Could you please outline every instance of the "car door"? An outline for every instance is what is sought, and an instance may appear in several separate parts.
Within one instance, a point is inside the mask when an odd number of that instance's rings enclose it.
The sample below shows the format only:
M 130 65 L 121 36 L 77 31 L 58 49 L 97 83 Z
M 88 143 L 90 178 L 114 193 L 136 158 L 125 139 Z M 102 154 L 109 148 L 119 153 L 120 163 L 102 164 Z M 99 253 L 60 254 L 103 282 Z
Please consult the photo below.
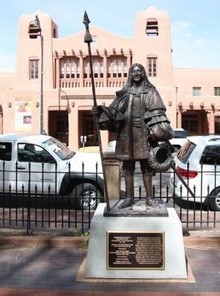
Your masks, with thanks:
M 11 142 L 0 142 L 0 192 L 2 193 L 9 192 L 14 187 L 15 173 L 15 168 L 13 156 L 12 150 L 13 152 L 13 143 Z
M 57 193 L 56 184 L 57 173 L 56 170 L 56 161 L 52 155 L 49 152 L 39 145 L 28 143 L 17 143 L 17 160 L 18 158 L 17 167 L 17 182 L 19 191 L 29 192 L 39 194 Z
M 201 195 L 207 195 L 214 189 L 220 185 L 220 146 L 218 145 L 209 145 L 207 146 L 206 146 L 202 154 L 201 158 L 200 163 L 202 166 L 202 177 L 201 184 L 202 184 L 201 188 L 202 192 Z

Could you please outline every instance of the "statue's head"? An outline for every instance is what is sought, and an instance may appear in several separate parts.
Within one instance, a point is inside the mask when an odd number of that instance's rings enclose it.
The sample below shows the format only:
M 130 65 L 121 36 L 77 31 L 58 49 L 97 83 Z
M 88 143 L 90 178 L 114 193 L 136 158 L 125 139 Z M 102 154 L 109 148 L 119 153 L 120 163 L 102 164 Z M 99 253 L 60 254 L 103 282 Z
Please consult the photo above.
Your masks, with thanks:
M 136 63 L 132 65 L 129 70 L 129 75 L 133 81 L 137 82 L 136 83 L 144 80 L 145 77 L 146 79 L 146 72 L 144 68 L 141 64 Z
M 141 85 L 144 87 L 154 87 L 150 82 L 148 79 L 144 66 L 138 63 L 134 63 L 129 69 L 128 74 L 128 78 L 123 88 L 123 92 L 128 90 L 131 87 L 135 85 L 137 86 Z
M 130 67 L 128 75 L 128 80 L 129 84 L 134 84 L 132 83 L 139 84 L 143 81 L 145 81 L 149 82 L 146 73 L 145 69 L 142 64 L 136 63 Z

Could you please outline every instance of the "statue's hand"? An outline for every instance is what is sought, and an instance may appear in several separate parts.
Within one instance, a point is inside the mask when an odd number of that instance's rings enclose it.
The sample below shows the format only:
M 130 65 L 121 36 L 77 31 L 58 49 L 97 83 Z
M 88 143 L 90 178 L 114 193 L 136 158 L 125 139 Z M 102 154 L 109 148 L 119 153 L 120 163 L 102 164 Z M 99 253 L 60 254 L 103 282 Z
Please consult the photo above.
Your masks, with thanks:
M 92 115 L 95 116 L 99 117 L 100 115 L 103 111 L 103 107 L 100 105 L 96 106 L 94 106 L 91 111 Z
M 159 122 L 155 124 L 150 126 L 149 129 L 149 135 L 151 139 L 158 142 L 165 141 L 169 140 L 169 139 L 173 138 L 173 131 L 171 127 L 169 122 L 167 121 L 168 122 L 163 121 L 165 122 Z

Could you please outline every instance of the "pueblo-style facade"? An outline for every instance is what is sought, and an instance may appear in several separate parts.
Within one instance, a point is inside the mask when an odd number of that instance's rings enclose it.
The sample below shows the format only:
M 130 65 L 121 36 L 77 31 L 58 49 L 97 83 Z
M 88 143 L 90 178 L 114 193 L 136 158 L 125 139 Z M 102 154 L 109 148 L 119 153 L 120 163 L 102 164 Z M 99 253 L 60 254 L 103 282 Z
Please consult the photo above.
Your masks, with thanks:
M 93 105 L 93 98 L 87 45 L 84 41 L 85 29 L 82 23 L 82 31 L 64 38 L 58 38 L 58 27 L 48 14 L 38 11 L 33 14 L 21 16 L 18 29 L 17 65 L 15 74 L 5 73 L 0 73 L 0 133 L 37 133 L 42 132 L 42 127 L 45 132 L 59 139 L 75 150 L 83 145 L 92 146 L 98 144 L 94 122 L 90 111 Z M 146 10 L 136 14 L 134 36 L 128 38 L 124 38 L 90 25 L 90 30 L 93 40 L 91 47 L 95 88 L 97 103 L 108 106 L 114 98 L 115 92 L 121 88 L 126 81 L 128 69 L 132 63 L 142 63 L 146 69 L 149 79 L 159 90 L 167 109 L 167 114 L 173 127 L 184 127 L 190 135 L 220 133 L 220 69 L 201 69 L 173 68 L 172 57 L 172 45 L 169 14 L 151 7 Z M 109 142 L 115 136 L 105 131 L 101 133 L 103 147 L 105 150 Z M 33 24 L 38 24 L 41 30 L 34 39 L 31 29 Z M 40 23 L 33 23 L 37 15 Z

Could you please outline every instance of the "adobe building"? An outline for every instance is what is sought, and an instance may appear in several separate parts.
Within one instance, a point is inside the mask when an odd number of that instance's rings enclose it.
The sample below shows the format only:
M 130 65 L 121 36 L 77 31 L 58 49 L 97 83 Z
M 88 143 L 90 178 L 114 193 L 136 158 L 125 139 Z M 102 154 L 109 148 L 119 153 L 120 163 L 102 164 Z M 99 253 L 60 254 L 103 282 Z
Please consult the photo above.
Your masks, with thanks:
M 16 73 L 8 76 L 4 73 L 0 74 L 0 133 L 39 133 L 43 131 L 59 139 L 75 150 L 82 146 L 82 139 L 86 140 L 84 146 L 92 146 L 98 144 L 95 125 L 91 111 L 93 100 L 87 43 L 84 43 L 85 30 L 83 23 L 81 32 L 62 38 L 58 38 L 58 27 L 48 14 L 38 11 L 30 15 L 21 16 L 18 29 L 18 40 Z M 121 88 L 127 79 L 127 72 L 132 63 L 140 63 L 145 66 L 149 79 L 159 90 L 167 109 L 167 114 L 173 127 L 183 127 L 192 135 L 220 132 L 220 70 L 208 69 L 179 69 L 173 68 L 172 57 L 172 45 L 169 14 L 151 7 L 136 14 L 134 36 L 128 38 L 124 38 L 91 25 L 90 29 L 93 39 L 91 46 L 96 95 L 97 103 L 108 106 L 114 98 L 115 92 Z M 103 149 L 107 148 L 108 143 L 115 136 L 105 131 L 102 134 Z

